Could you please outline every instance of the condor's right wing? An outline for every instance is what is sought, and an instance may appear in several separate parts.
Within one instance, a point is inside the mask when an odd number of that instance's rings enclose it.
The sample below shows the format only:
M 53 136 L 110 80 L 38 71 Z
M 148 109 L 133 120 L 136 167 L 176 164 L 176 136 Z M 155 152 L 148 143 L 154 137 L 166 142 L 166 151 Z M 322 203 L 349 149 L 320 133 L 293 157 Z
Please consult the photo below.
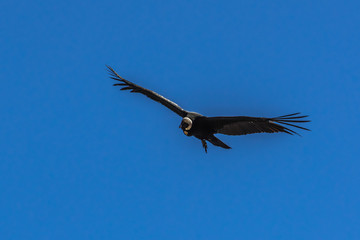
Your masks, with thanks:
M 120 82 L 113 85 L 116 86 L 121 86 L 123 87 L 119 90 L 131 90 L 131 92 L 135 92 L 140 93 L 148 97 L 153 100 L 158 102 L 165 106 L 177 114 L 182 117 L 184 117 L 187 115 L 187 111 L 186 111 L 180 107 L 180 106 L 164 97 L 155 92 L 142 87 L 135 84 L 123 78 L 116 73 L 114 69 L 109 66 L 107 66 L 108 69 L 110 74 L 110 78 Z

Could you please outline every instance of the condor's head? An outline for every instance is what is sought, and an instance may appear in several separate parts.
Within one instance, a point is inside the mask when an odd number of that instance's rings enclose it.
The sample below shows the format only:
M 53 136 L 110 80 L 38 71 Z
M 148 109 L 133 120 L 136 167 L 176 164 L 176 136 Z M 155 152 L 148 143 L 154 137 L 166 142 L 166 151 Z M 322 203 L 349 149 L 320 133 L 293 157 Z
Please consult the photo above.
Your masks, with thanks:
M 184 117 L 182 120 L 182 121 L 179 127 L 180 128 L 182 129 L 185 135 L 188 135 L 188 132 L 191 130 L 193 121 L 188 117 Z

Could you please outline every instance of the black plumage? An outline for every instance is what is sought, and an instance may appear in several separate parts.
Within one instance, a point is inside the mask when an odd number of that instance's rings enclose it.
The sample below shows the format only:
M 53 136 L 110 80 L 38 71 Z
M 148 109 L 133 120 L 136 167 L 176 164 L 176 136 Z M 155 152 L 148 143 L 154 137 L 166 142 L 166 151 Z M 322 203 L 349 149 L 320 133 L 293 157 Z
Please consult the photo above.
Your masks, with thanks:
M 236 135 L 243 135 L 255 133 L 270 133 L 283 132 L 292 135 L 294 134 L 299 135 L 297 132 L 287 127 L 292 127 L 309 131 L 309 129 L 295 124 L 309 122 L 309 120 L 305 119 L 308 115 L 300 115 L 300 113 L 295 113 L 277 117 L 271 118 L 249 117 L 245 116 L 223 117 L 207 117 L 195 112 L 190 112 L 183 109 L 175 103 L 160 95 L 152 91 L 137 85 L 121 77 L 109 66 L 107 66 L 111 78 L 119 82 L 114 84 L 114 86 L 120 86 L 122 90 L 131 90 L 131 92 L 140 93 L 162 104 L 183 118 L 179 127 L 183 130 L 184 134 L 188 136 L 194 136 L 202 141 L 202 145 L 207 153 L 207 145 L 206 141 L 208 141 L 214 145 L 227 149 L 231 148 L 213 135 L 215 134 Z

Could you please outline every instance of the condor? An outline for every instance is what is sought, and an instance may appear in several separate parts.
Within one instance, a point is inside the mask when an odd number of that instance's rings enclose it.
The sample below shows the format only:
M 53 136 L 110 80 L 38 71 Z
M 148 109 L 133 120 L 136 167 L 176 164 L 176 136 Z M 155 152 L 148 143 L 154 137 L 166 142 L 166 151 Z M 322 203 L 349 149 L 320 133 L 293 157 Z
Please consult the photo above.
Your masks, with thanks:
M 309 122 L 309 120 L 305 119 L 308 115 L 300 115 L 300 112 L 272 118 L 253 117 L 241 116 L 219 117 L 207 117 L 195 112 L 190 112 L 183 109 L 175 103 L 169 100 L 153 91 L 146 89 L 127 80 L 118 75 L 113 68 L 107 66 L 111 78 L 120 82 L 113 85 L 116 86 L 121 86 L 121 90 L 131 90 L 131 92 L 140 93 L 160 103 L 179 115 L 182 119 L 180 127 L 186 136 L 193 136 L 201 140 L 203 148 L 207 154 L 207 140 L 214 145 L 227 149 L 231 148 L 213 135 L 215 134 L 236 135 L 243 135 L 255 133 L 273 133 L 282 132 L 293 135 L 294 134 L 300 135 L 299 134 L 286 126 L 288 126 L 304 130 L 311 131 L 304 127 L 295 124 Z

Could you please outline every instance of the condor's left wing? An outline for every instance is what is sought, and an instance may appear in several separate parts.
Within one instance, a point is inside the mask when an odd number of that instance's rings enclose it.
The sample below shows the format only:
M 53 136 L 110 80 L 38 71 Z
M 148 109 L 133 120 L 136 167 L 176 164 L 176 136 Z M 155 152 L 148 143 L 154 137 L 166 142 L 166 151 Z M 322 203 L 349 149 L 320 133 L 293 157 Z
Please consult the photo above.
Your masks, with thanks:
M 295 134 L 299 135 L 297 132 L 284 126 L 285 125 L 293 127 L 304 130 L 311 131 L 304 127 L 296 125 L 295 124 L 308 122 L 311 120 L 305 120 L 303 119 L 309 116 L 303 115 L 298 115 L 301 113 L 296 113 L 273 118 L 268 118 L 248 117 L 244 116 L 230 117 L 208 117 L 203 120 L 206 125 L 211 128 L 214 133 L 219 133 L 227 135 L 243 135 L 255 133 L 261 133 L 265 132 L 267 133 L 284 132 L 290 134 Z

